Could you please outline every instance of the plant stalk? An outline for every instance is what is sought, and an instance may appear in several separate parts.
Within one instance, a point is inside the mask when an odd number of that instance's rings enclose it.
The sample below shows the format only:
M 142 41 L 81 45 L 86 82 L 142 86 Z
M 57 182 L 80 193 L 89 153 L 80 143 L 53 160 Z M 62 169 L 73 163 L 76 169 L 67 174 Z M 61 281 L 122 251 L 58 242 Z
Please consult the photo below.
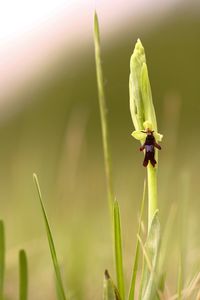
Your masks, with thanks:
M 114 197 L 113 181 L 112 170 L 111 156 L 110 145 L 108 122 L 107 117 L 107 108 L 104 89 L 104 85 L 102 65 L 101 60 L 100 37 L 98 19 L 96 12 L 94 18 L 94 39 L 95 53 L 96 71 L 98 91 L 99 103 L 101 123 L 102 135 L 104 158 L 105 171 L 107 187 L 108 202 L 109 204 L 113 233 L 113 241 L 115 261 L 116 275 L 117 283 L 117 287 L 119 291 L 120 297 L 123 300 L 125 299 L 124 283 L 123 266 L 122 243 L 121 233 L 120 216 L 120 212 L 118 204 L 115 200 Z
M 102 137 L 103 145 L 104 157 L 105 171 L 106 175 L 106 179 L 108 198 L 109 205 L 111 213 L 112 215 L 112 211 L 114 199 L 113 183 L 112 174 L 112 169 L 111 156 L 109 138 L 109 134 L 107 118 L 107 109 L 104 88 L 103 72 L 102 68 L 101 57 L 100 40 L 99 27 L 97 14 L 95 12 L 94 19 L 94 41 L 95 51 L 96 73 L 97 78 L 98 94 L 99 101 L 100 115 L 101 121 Z
M 152 166 L 150 163 L 149 163 L 147 167 L 148 189 L 148 233 L 150 229 L 152 221 L 156 211 L 158 210 L 157 191 L 157 168 Z

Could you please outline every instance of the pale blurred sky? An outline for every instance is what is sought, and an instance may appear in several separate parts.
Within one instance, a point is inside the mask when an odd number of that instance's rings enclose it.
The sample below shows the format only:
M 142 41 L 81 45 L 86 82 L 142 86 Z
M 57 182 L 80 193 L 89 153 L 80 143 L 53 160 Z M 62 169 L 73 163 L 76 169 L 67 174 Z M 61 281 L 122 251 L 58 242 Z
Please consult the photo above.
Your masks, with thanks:
M 160 12 L 173 5 L 176 4 L 177 0 L 131 0 L 119 1 L 115 0 L 111 1 L 105 0 L 96 1 L 88 0 L 17 0 L 7 0 L 1 2 L 0 9 L 0 36 L 1 44 L 23 35 L 23 34 L 30 33 L 30 31 L 35 30 L 43 24 L 47 22 L 53 22 L 53 19 L 59 17 L 59 15 L 64 13 L 67 19 L 67 23 L 69 22 L 77 20 L 77 28 L 84 20 L 88 24 L 86 16 L 91 16 L 95 8 L 104 19 L 108 21 L 117 21 L 117 23 L 122 20 L 127 18 L 127 15 L 136 15 L 148 12 L 149 13 Z M 81 30 L 84 28 L 78 28 Z
M 101 24 L 101 32 L 106 36 L 115 32 L 124 26 L 130 18 L 138 23 L 142 17 L 152 16 L 155 18 L 168 11 L 174 7 L 180 0 L 134 0 L 117 1 L 99 0 L 101 1 L 83 0 L 6 0 L 1 2 L 0 9 L 0 109 L 3 102 L 4 96 L 11 92 L 13 93 L 29 80 L 40 73 L 49 63 L 53 62 L 61 48 L 66 47 L 66 58 L 71 56 L 72 49 L 78 48 L 78 46 L 84 39 L 84 43 L 91 40 L 93 21 L 93 14 L 95 9 L 97 10 Z

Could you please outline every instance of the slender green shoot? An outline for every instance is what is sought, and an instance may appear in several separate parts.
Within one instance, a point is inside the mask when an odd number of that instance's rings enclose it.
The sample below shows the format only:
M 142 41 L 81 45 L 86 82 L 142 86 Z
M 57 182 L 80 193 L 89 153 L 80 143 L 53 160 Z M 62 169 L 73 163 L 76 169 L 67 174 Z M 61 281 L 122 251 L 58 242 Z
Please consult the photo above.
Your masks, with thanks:
M 105 170 L 106 176 L 107 188 L 108 198 L 110 210 L 112 213 L 112 205 L 114 201 L 113 180 L 112 173 L 111 152 L 110 153 L 109 132 L 107 118 L 107 111 L 108 111 L 106 103 L 104 87 L 103 73 L 101 60 L 100 37 L 98 18 L 96 13 L 95 11 L 94 20 L 94 43 L 95 51 L 96 73 L 97 78 L 98 94 L 99 100 L 100 116 L 101 120 L 102 136 L 103 143 L 104 157 Z
M 27 300 L 28 298 L 28 269 L 27 258 L 26 254 L 24 250 L 20 250 L 19 255 L 19 300 Z
M 33 174 L 33 179 L 35 183 L 39 198 L 43 216 L 45 224 L 49 246 L 53 263 L 55 273 L 56 277 L 56 285 L 58 289 L 59 293 L 59 300 L 65 300 L 67 299 L 65 295 L 61 274 L 57 258 L 55 247 L 52 235 L 49 224 L 47 216 L 44 205 L 42 200 L 42 196 L 40 188 L 38 179 L 36 174 Z
M 140 246 L 138 238 L 136 242 L 136 247 L 134 260 L 132 274 L 131 282 L 128 299 L 130 300 L 134 300 L 135 298 L 135 289 L 137 273 L 138 269 L 139 259 Z M 144 208 L 145 197 L 146 191 L 146 179 L 144 182 L 143 193 L 143 195 L 141 204 L 139 220 L 138 231 L 138 233 L 136 234 L 140 235 L 141 229 L 142 220 Z
M 3 295 L 4 277 L 5 271 L 5 239 L 4 224 L 2 220 L 0 220 L 0 300 L 1 300 L 4 298 Z
M 104 285 L 103 296 L 103 300 L 121 300 L 118 289 L 117 289 L 112 280 L 107 270 L 105 270 L 104 277 Z
M 117 201 L 115 201 L 114 204 L 114 228 L 114 233 L 115 253 L 115 263 L 116 267 L 117 285 L 118 289 L 122 300 L 126 299 L 125 298 L 124 278 L 123 269 L 123 261 L 122 246 L 121 231 L 120 212 L 119 206 Z
M 111 214 L 114 209 L 114 222 L 113 226 L 114 232 L 114 243 L 115 261 L 116 269 L 117 285 L 122 300 L 125 298 L 124 283 L 123 269 L 122 254 L 121 231 L 120 219 L 120 215 L 118 203 L 114 201 L 114 193 L 113 184 L 112 167 L 110 145 L 109 133 L 107 117 L 107 113 L 108 111 L 105 96 L 104 86 L 103 73 L 101 59 L 100 36 L 98 18 L 95 11 L 94 18 L 94 41 L 95 55 L 96 71 L 98 92 L 100 113 L 102 133 L 103 148 L 104 154 L 104 161 L 106 177 L 107 188 L 108 200 Z

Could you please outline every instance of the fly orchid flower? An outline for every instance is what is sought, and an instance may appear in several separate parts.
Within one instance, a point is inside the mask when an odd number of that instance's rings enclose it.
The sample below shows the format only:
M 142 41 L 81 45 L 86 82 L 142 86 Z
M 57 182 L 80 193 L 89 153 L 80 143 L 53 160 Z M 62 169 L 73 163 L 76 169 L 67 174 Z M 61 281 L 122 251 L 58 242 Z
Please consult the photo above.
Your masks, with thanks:
M 145 131 L 134 131 L 132 134 L 133 137 L 141 141 L 145 141 L 144 142 L 140 148 L 140 152 L 141 151 L 145 150 L 145 155 L 143 163 L 144 168 L 145 167 L 147 167 L 149 161 L 154 168 L 157 163 L 157 162 L 155 158 L 155 148 L 161 150 L 161 146 L 156 142 L 162 140 L 162 135 L 156 132 L 154 132 L 152 125 L 150 122 L 147 121 L 143 124 Z
M 137 130 L 133 131 L 131 135 L 137 140 L 141 141 L 142 143 L 146 138 L 146 132 L 148 131 L 152 131 L 156 141 L 159 142 L 161 142 L 163 137 L 163 135 L 155 131 L 154 130 L 151 122 L 147 121 L 146 120 L 143 124 L 144 129 L 142 130 Z

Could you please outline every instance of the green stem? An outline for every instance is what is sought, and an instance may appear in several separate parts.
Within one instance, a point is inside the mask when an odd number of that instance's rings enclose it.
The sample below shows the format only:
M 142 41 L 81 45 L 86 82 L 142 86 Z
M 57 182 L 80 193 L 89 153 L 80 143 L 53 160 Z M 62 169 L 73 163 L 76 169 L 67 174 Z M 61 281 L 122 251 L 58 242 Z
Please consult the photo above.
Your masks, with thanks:
M 150 230 L 152 221 L 156 211 L 158 210 L 157 191 L 157 170 L 156 166 L 155 168 L 149 163 L 147 167 L 148 188 L 148 233 Z
M 101 60 L 100 37 L 98 19 L 96 12 L 94 18 L 94 39 L 95 53 L 96 71 L 98 91 L 101 123 L 104 159 L 106 178 L 108 199 L 113 230 L 114 234 L 113 238 L 115 259 L 116 274 L 119 292 L 122 300 L 126 299 L 125 298 L 124 285 L 123 264 L 121 231 L 120 218 L 120 214 L 119 210 L 118 203 L 114 201 L 114 194 L 113 183 L 112 168 L 110 147 L 109 132 L 107 117 L 107 113 L 108 111 L 106 103 L 104 87 L 103 73 Z M 114 208 L 114 221 L 113 218 L 113 206 Z
M 112 176 L 112 167 L 110 150 L 109 139 L 109 134 L 107 118 L 107 108 L 106 104 L 104 88 L 103 73 L 101 61 L 100 39 L 99 29 L 98 18 L 96 13 L 95 12 L 94 19 L 94 40 L 95 52 L 96 72 L 97 80 L 98 92 L 99 100 L 100 116 L 101 120 L 102 136 L 103 143 L 104 157 L 105 168 L 107 187 L 108 198 L 110 210 L 112 213 L 112 205 L 114 201 L 113 183 Z

